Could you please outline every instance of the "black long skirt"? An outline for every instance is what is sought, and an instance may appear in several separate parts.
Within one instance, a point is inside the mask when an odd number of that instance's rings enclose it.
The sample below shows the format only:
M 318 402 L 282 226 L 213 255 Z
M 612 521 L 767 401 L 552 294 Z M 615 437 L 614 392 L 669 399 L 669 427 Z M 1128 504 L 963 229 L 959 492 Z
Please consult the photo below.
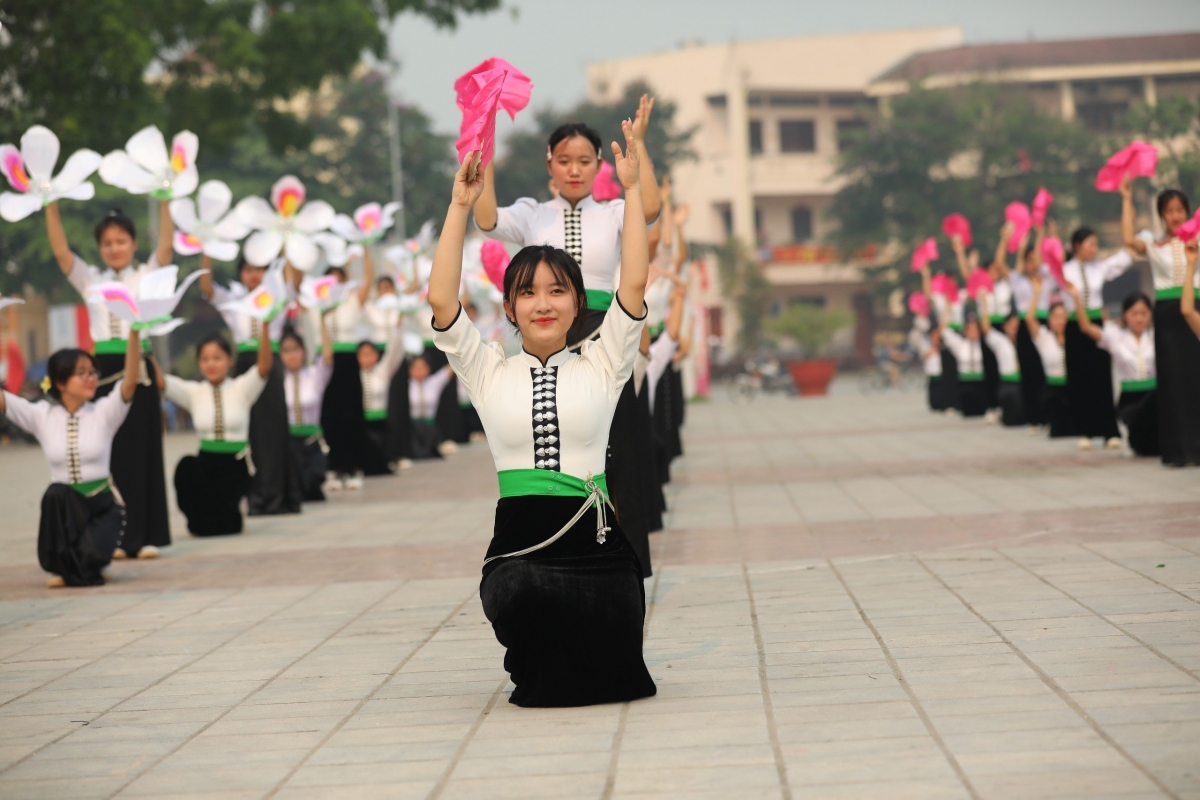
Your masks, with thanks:
M 387 419 L 366 420 L 367 447 L 360 467 L 365 475 L 372 476 L 391 474 L 393 470 L 391 463 L 395 460 L 389 458 L 390 444 L 390 429 Z
M 1075 426 L 1076 416 L 1073 412 L 1067 386 L 1044 384 L 1041 401 L 1042 415 L 1049 427 L 1049 437 L 1056 438 L 1079 435 Z
M 1021 374 L 1021 398 L 1027 421 L 1031 425 L 1044 425 L 1046 420 L 1042 411 L 1042 388 L 1045 384 L 1045 376 L 1041 359 L 1027 327 L 1023 321 L 1018 330 L 1017 351 Z
M 319 437 L 289 436 L 289 452 L 292 464 L 291 469 L 299 478 L 303 500 L 307 502 L 323 501 L 326 499 L 322 488 L 325 478 L 328 462 Z
M 947 407 L 961 410 L 957 360 L 949 350 L 943 348 L 941 352 L 942 368 L 942 389 Z
M 161 396 L 157 387 L 155 365 L 148 358 L 144 361 L 149 377 L 149 385 L 137 384 L 128 414 L 113 440 L 111 462 L 112 478 L 125 504 L 126 526 L 121 548 L 133 557 L 146 545 L 161 547 L 171 544 L 163 448 L 163 428 Z M 102 354 L 95 357 L 102 381 L 123 372 L 125 358 L 123 354 Z M 106 396 L 120 384 L 119 379 L 102 386 L 97 390 L 96 399 Z
M 105 584 L 101 570 L 111 562 L 114 550 L 122 544 L 122 536 L 126 528 L 126 513 L 109 490 L 86 498 L 69 485 L 55 483 L 48 487 L 42 498 L 38 543 L 38 561 L 44 570 L 61 577 L 67 586 L 92 586 Z
M 356 352 L 335 352 L 332 376 L 324 394 L 320 421 L 329 450 L 328 455 L 329 469 L 343 476 L 360 472 L 368 447 L 367 432 L 363 409 L 361 377 Z
M 1160 299 L 1155 303 L 1154 316 L 1160 449 L 1163 463 L 1172 466 L 1189 466 L 1200 465 L 1200 341 L 1181 315 L 1179 299 Z
M 643 483 L 645 474 L 642 462 L 648 462 L 652 470 L 654 466 L 653 442 L 641 440 L 640 433 L 650 425 L 647 403 L 644 407 L 634 389 L 634 382 L 631 378 L 624 386 L 613 416 L 607 449 L 605 472 L 609 492 L 623 531 L 638 559 L 644 576 L 653 575 L 648 537 L 655 519 L 661 529 L 661 511 L 658 507 L 658 498 L 646 493 Z M 655 474 L 650 482 L 653 488 L 662 495 Z M 645 415 L 645 426 L 640 418 Z
M 1112 381 L 1111 356 L 1080 330 L 1077 321 L 1068 321 L 1065 337 L 1065 356 L 1069 380 L 1067 388 L 1077 436 L 1092 438 L 1097 437 L 1107 439 L 1120 436 L 1116 421 Z
M 465 443 L 469 441 L 469 434 L 464 413 L 458 401 L 458 382 L 457 377 L 452 377 L 443 389 L 439 399 L 436 415 L 438 429 L 444 440 L 451 440 L 457 443 Z
M 1001 413 L 1001 422 L 1004 426 L 1013 427 L 1025 425 L 1027 420 L 1023 400 L 1022 384 L 1017 382 L 1009 382 L 1001 381 L 998 387 L 997 400 Z
M 990 406 L 988 396 L 986 380 L 979 380 L 965 381 L 960 379 L 958 383 L 959 407 L 963 417 L 982 417 Z
M 983 383 L 986 402 L 988 408 L 995 408 L 999 407 L 1000 374 L 997 360 L 994 352 L 988 345 L 981 335 L 980 343 L 984 376 Z
M 239 505 L 241 499 L 247 495 L 251 482 L 246 461 L 232 454 L 203 452 L 181 459 L 176 469 L 174 480 L 179 508 L 187 519 L 189 531 L 196 536 L 239 534 L 243 531 L 243 520 Z
M 657 690 L 643 660 L 642 647 L 645 601 L 643 578 L 638 560 L 616 520 L 609 513 L 606 543 L 597 544 L 595 509 L 589 509 L 569 532 L 551 546 L 525 556 L 495 561 L 484 567 L 480 590 L 483 609 L 500 643 L 507 649 L 503 663 L 516 687 L 509 702 L 525 707 L 567 707 L 629 701 L 655 695 Z M 497 505 L 495 532 L 488 555 L 520 550 L 549 538 L 579 510 L 584 498 L 527 496 L 502 498 Z
M 670 411 L 674 432 L 673 442 L 675 449 L 675 458 L 684 455 L 681 432 L 686 418 L 686 400 L 684 391 L 682 370 L 672 365 L 667 371 L 671 376 Z
M 409 359 L 406 358 L 390 380 L 388 394 L 388 449 L 389 461 L 397 461 L 401 459 L 413 459 L 413 455 L 409 392 Z
M 412 457 L 416 460 L 443 458 L 437 446 L 445 439 L 438 428 L 437 420 L 421 419 L 412 419 L 410 425 L 412 435 L 411 439 Z
M 953 407 L 948 396 L 946 383 L 941 376 L 928 376 L 928 403 L 929 407 L 932 411 L 941 412 Z
M 250 415 L 249 437 L 255 468 L 248 496 L 248 512 L 250 516 L 300 513 L 303 494 L 299 475 L 294 471 L 289 444 L 288 419 L 284 381 L 284 368 L 279 357 L 275 355 L 269 376 L 262 392 L 252 407 Z M 240 375 L 257 366 L 257 352 L 239 352 L 234 373 Z
M 1133 452 L 1140 456 L 1160 456 L 1160 424 L 1158 394 L 1157 388 L 1143 391 L 1133 391 L 1123 390 L 1118 401 L 1117 417 L 1120 422 L 1125 425 L 1128 432 L 1128 443 Z

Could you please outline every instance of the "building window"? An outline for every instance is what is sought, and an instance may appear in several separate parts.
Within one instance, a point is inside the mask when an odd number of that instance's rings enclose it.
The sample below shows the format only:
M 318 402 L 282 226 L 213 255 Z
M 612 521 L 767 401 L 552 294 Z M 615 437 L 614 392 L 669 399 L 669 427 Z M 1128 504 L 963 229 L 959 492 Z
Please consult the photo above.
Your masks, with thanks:
M 760 239 L 764 238 L 763 223 L 762 213 L 761 209 L 756 207 L 754 211 L 754 226 L 757 238 Z
M 1081 102 L 1076 104 L 1076 118 L 1089 130 L 1100 133 L 1110 133 L 1116 130 L 1121 117 L 1129 110 L 1129 104 L 1125 102 L 1116 102 L 1100 101 L 1098 102 Z
M 818 97 L 801 96 L 773 95 L 769 97 L 768 104 L 772 107 L 814 107 L 819 106 L 819 101 Z
M 809 207 L 803 206 L 795 206 L 791 210 L 792 241 L 797 243 L 811 240 L 813 237 L 813 218 L 812 211 Z
M 865 120 L 851 119 L 837 120 L 837 139 L 839 152 L 843 152 L 853 146 L 868 128 L 868 124 Z
M 807 120 L 785 120 L 779 122 L 780 150 L 786 153 L 815 152 L 815 137 L 814 122 Z
M 715 108 L 725 108 L 727 104 L 727 100 L 726 95 L 722 94 L 718 95 L 707 96 L 706 101 L 709 106 Z
M 763 134 L 761 121 L 757 120 L 752 120 L 749 124 L 749 149 L 751 155 L 758 155 L 763 153 Z
M 719 211 L 727 240 L 733 236 L 733 222 L 731 205 L 719 206 Z

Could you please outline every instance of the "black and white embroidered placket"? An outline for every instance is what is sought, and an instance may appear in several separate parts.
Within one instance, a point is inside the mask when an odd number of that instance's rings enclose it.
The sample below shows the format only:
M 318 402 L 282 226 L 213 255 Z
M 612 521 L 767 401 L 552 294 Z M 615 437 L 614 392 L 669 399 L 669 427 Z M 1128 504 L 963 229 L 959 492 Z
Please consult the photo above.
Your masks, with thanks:
M 557 367 L 532 367 L 531 371 L 533 382 L 532 407 L 532 423 L 534 435 L 534 460 L 535 468 L 560 472 L 559 450 L 558 421 L 556 395 Z
M 69 415 L 67 425 L 67 455 L 69 478 L 70 482 L 74 484 L 82 483 L 81 464 L 79 449 L 79 420 L 77 416 Z
M 371 404 L 370 400 L 371 394 L 371 379 L 372 373 L 369 369 L 362 372 L 362 397 L 363 407 L 365 411 L 371 410 Z
M 293 397 L 294 395 L 293 408 L 294 420 L 293 424 L 298 425 L 302 425 L 303 421 L 301 397 L 301 391 L 300 374 L 298 372 L 293 375 Z
M 582 241 L 581 218 L 581 209 L 577 208 L 564 212 L 564 250 L 572 256 L 581 267 L 582 265 Z
M 222 391 L 220 386 L 213 386 L 214 420 L 214 440 L 219 441 L 223 441 L 225 437 L 225 427 L 223 409 Z

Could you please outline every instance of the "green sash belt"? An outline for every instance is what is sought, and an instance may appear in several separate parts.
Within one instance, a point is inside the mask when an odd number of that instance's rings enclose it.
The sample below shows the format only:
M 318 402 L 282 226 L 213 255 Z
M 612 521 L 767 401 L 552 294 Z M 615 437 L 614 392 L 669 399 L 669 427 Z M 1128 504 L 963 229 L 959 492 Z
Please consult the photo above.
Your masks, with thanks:
M 1001 374 L 999 379 L 1003 382 L 1012 383 L 1021 383 L 1021 376 L 1019 372 L 1015 373 Z
M 426 349 L 435 347 L 435 342 L 431 339 L 424 339 L 423 344 Z
M 293 437 L 306 438 L 318 437 L 323 435 L 323 430 L 320 425 L 289 425 L 289 435 Z
M 216 440 L 200 439 L 200 452 L 238 455 L 248 447 L 248 442 L 244 441 L 236 441 Z
M 128 339 L 110 339 L 94 342 L 94 355 L 119 355 L 123 354 L 127 351 L 128 343 Z M 140 346 L 143 353 L 150 353 L 150 347 L 149 337 L 144 336 L 140 338 Z
M 1102 309 L 1088 309 L 1087 312 L 1088 318 L 1093 321 L 1100 321 L 1102 318 Z M 1075 311 L 1069 313 L 1068 319 L 1072 321 L 1077 321 L 1077 315 Z
M 665 322 L 659 322 L 652 326 L 649 326 L 648 330 L 651 337 L 655 337 L 661 334 L 665 329 Z
M 585 289 L 588 310 L 594 310 L 605 311 L 611 306 L 614 296 L 614 292 L 608 292 L 599 290 Z
M 1138 392 L 1154 390 L 1157 386 L 1156 377 L 1152 377 L 1148 379 L 1124 381 L 1121 382 L 1121 390 L 1129 392 Z
M 418 422 L 431 425 L 436 422 L 436 417 L 415 417 L 411 419 L 414 422 Z
M 378 421 L 387 419 L 387 409 L 380 409 L 376 410 L 364 410 L 364 418 L 368 421 Z
M 548 496 L 588 497 L 590 493 L 585 487 L 585 480 L 565 473 L 539 469 L 511 469 L 497 472 L 501 497 L 537 495 Z M 594 482 L 607 494 L 606 476 L 602 473 L 593 477 Z
M 70 484 L 71 488 L 86 497 L 90 497 L 111 489 L 110 480 L 109 476 L 96 480 L 87 482 Z
M 1007 315 L 997 314 L 990 314 L 989 319 L 990 323 L 994 325 L 999 325 L 1003 323 L 1008 319 Z
M 965 381 L 969 382 L 974 381 L 982 381 L 984 378 L 984 373 L 980 372 L 960 372 L 957 378 L 961 381 Z
M 961 323 L 951 322 L 946 326 L 953 330 L 960 333 L 963 331 L 963 326 Z
M 1183 289 L 1182 285 L 1163 289 L 1156 290 L 1155 295 L 1158 300 L 1170 299 L 1173 300 L 1182 298 Z M 1194 297 L 1200 298 L 1200 289 L 1193 288 Z
M 238 353 L 249 352 L 257 352 L 260 342 L 256 337 L 242 342 L 237 343 L 236 349 Z M 272 352 L 279 353 L 279 343 L 273 341 L 271 346 Z
M 1067 383 L 1067 376 L 1047 376 L 1045 378 L 1047 385 L 1056 386 L 1065 386 Z
M 356 353 L 358 346 L 358 342 L 333 342 L 332 348 L 334 353 Z

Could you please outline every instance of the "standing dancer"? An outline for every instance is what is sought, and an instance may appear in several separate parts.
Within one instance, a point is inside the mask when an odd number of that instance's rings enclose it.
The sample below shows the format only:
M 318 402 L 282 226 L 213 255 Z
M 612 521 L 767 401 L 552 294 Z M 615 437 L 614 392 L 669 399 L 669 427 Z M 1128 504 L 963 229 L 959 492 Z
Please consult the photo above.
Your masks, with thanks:
M 182 458 L 176 468 L 174 479 L 178 506 L 188 520 L 188 528 L 196 537 L 242 533 L 243 525 L 239 504 L 250 488 L 250 464 L 253 458 L 249 440 L 251 409 L 265 387 L 273 365 L 271 340 L 260 336 L 256 367 L 235 378 L 229 377 L 233 362 L 233 349 L 219 334 L 210 334 L 197 345 L 197 362 L 204 380 L 192 381 L 159 373 L 159 387 L 167 397 L 190 413 L 200 441 L 200 454 Z
M 992 290 L 981 287 L 977 289 L 974 296 L 976 321 L 981 327 L 984 323 L 983 308 L 996 309 L 1001 302 L 1006 314 L 1011 302 L 1011 291 L 1007 278 L 1007 268 L 1005 261 L 1007 245 L 1012 229 L 1007 222 L 1000 230 L 997 246 L 991 260 L 984 269 L 992 283 Z M 999 407 L 999 387 L 1001 380 L 996 356 L 984 336 L 979 336 L 982 354 L 983 389 L 986 406 L 989 411 Z M 957 234 L 950 237 L 964 286 L 970 287 L 973 273 L 980 269 L 978 248 L 973 248 L 969 256 L 965 251 L 961 236 Z M 990 321 L 999 324 L 1004 318 L 1003 314 Z M 988 422 L 995 422 L 994 418 L 988 413 Z
M 1068 365 L 1066 351 L 1067 311 L 1061 302 L 1055 302 L 1050 305 L 1045 326 L 1039 320 L 1036 304 L 1031 302 L 1026 309 L 1025 322 L 1040 359 L 1045 377 L 1040 400 L 1043 419 L 1049 427 L 1049 435 L 1053 438 L 1075 435 L 1077 429 L 1074 412 L 1067 390 L 1068 382 Z M 1035 297 L 1042 291 L 1042 277 L 1035 273 L 1031 279 L 1031 287 Z
M 364 275 L 362 284 L 326 316 L 334 354 L 333 372 L 324 396 L 320 421 L 329 449 L 328 455 L 329 469 L 335 474 L 326 484 L 327 488 L 334 491 L 342 489 L 359 490 L 363 485 L 359 460 L 368 447 L 366 425 L 362 400 L 362 387 L 357 353 L 362 337 L 363 307 L 370 292 L 374 276 L 370 248 L 363 248 Z M 348 281 L 347 271 L 341 267 L 330 267 L 325 274 L 337 275 L 340 284 Z M 310 309 L 310 314 L 321 316 L 319 309 Z M 320 319 L 314 319 L 316 325 L 322 324 Z
M 1028 232 L 1022 239 L 1018 248 L 1017 273 L 1010 275 L 1014 310 L 1019 319 L 1023 320 L 1031 302 L 1036 306 L 1035 311 L 1040 322 L 1046 322 L 1054 282 L 1048 270 L 1042 263 L 1041 248 L 1045 233 L 1045 225 L 1039 225 L 1035 230 L 1035 239 L 1030 243 Z M 1022 403 L 1031 434 L 1036 433 L 1038 428 L 1046 422 L 1042 414 L 1042 397 L 1045 380 L 1040 357 L 1026 325 L 1019 323 L 1017 334 L 1017 350 L 1020 367 Z M 1042 288 L 1037 294 L 1033 291 L 1031 279 L 1036 275 L 1040 277 Z
M 1179 190 L 1169 189 L 1158 194 L 1155 207 L 1169 234 L 1160 241 L 1147 229 L 1134 236 L 1135 211 L 1133 205 L 1131 179 L 1127 177 L 1120 186 L 1123 201 L 1122 230 L 1125 245 L 1134 252 L 1149 257 L 1155 290 L 1154 331 L 1157 367 L 1157 394 L 1160 445 L 1163 463 L 1172 466 L 1200 465 L 1200 416 L 1196 412 L 1196 401 L 1200 394 L 1200 342 L 1181 312 L 1183 295 L 1190 294 L 1193 310 L 1197 288 L 1195 275 L 1187 277 L 1188 261 L 1195 258 L 1196 241 L 1186 244 L 1174 233 L 1190 216 L 1190 205 L 1187 196 Z
M 333 368 L 332 344 L 327 326 L 322 315 L 321 328 L 322 345 L 317 359 L 312 365 L 306 365 L 307 351 L 304 341 L 294 329 L 286 327 L 280 339 L 280 356 L 286 371 L 284 381 L 289 431 L 289 450 L 292 462 L 292 471 L 299 477 L 303 501 L 324 501 L 325 497 L 322 487 L 327 471 L 326 446 L 320 424 L 322 402 Z
M 300 513 L 303 496 L 299 475 L 293 471 L 287 420 L 283 364 L 275 358 L 265 387 L 251 410 L 249 441 L 254 457 L 255 470 L 248 495 L 248 512 L 249 516 Z M 233 375 L 241 375 L 256 366 L 260 341 L 264 328 L 277 353 L 285 322 L 285 315 L 281 313 L 268 322 L 225 306 L 246 296 L 260 286 L 267 272 L 267 267 L 250 263 L 242 255 L 238 264 L 239 279 L 226 288 L 212 282 L 211 257 L 203 255 L 200 268 L 210 271 L 199 278 L 200 292 L 221 314 L 233 339 L 236 352 Z
M 1180 309 L 1181 315 L 1189 327 L 1196 336 L 1200 338 L 1200 312 L 1196 308 L 1196 298 L 1197 292 L 1187 293 L 1181 293 Z M 1194 240 L 1186 246 L 1186 261 L 1184 286 L 1190 285 L 1197 280 L 1197 268 L 1198 242 Z
M 105 269 L 90 266 L 71 250 L 61 223 L 56 201 L 45 208 L 49 242 L 61 269 L 87 304 L 96 365 L 101 377 L 96 396 L 103 399 L 123 377 L 130 323 L 110 314 L 104 302 L 88 298 L 92 285 L 113 281 L 120 282 L 137 298 L 141 279 L 156 268 L 170 263 L 174 228 L 167 201 L 159 201 L 158 243 L 147 264 L 136 264 L 136 231 L 133 221 L 118 209 L 111 210 L 95 227 L 94 234 Z M 113 557 L 120 560 L 128 554 L 140 558 L 156 558 L 160 547 L 171 544 L 162 439 L 161 401 L 154 362 L 144 358 L 130 410 L 112 443 L 112 475 L 125 503 L 126 531 Z M 143 350 L 149 352 L 148 342 L 142 340 Z
M 617 175 L 628 192 L 620 262 L 621 282 L 594 341 L 585 342 L 578 353 L 568 350 L 568 331 L 585 307 L 584 283 L 580 268 L 568 253 L 550 246 L 526 247 L 513 257 L 504 276 L 505 315 L 521 332 L 523 352 L 507 359 L 498 344 L 485 345 L 457 303 L 463 242 L 469 210 L 483 189 L 482 181 L 467 182 L 470 153 L 455 177 L 454 195 L 438 247 L 429 293 L 438 331 L 435 340 L 466 384 L 484 425 L 501 481 L 494 536 L 484 566 L 480 600 L 499 641 L 506 647 L 505 666 L 516 686 L 509 702 L 526 706 L 574 706 L 639 699 L 657 692 L 641 655 L 645 600 L 641 568 L 607 501 L 604 473 L 608 429 L 623 386 L 631 375 L 645 313 L 643 300 L 648 270 L 648 255 L 639 188 L 639 155 L 631 123 L 624 122 L 625 154 L 613 143 Z
M 125 510 L 110 474 L 112 446 L 136 393 L 141 357 L 138 331 L 129 331 L 124 370 L 116 390 L 95 402 L 99 375 L 94 357 L 85 351 L 71 348 L 55 352 L 47 362 L 48 393 L 55 403 L 32 402 L 0 390 L 0 414 L 35 437 L 42 448 L 50 470 L 51 484 L 42 497 L 38 544 L 39 564 L 53 576 L 47 582 L 48 587 L 103 585 L 103 572 L 127 529 Z
M 1018 332 L 1021 326 L 1021 319 L 1012 313 L 1003 319 L 999 330 L 992 324 L 997 315 L 993 314 L 985 296 L 980 297 L 980 318 L 984 333 L 984 340 L 995 356 L 999 375 L 999 383 L 996 400 L 997 405 L 989 412 L 991 422 L 1000 421 L 1006 428 L 1024 425 L 1026 421 L 1021 388 L 1021 369 L 1017 352 Z
M 357 353 L 363 392 L 362 399 L 366 423 L 368 448 L 361 460 L 361 469 L 365 475 L 381 475 L 393 472 L 401 455 L 392 438 L 389 422 L 390 389 L 397 374 L 406 361 L 398 316 L 397 325 L 393 328 L 381 356 L 379 346 L 371 342 L 360 342 Z
M 410 363 L 408 377 L 408 405 L 410 413 L 411 447 L 412 459 L 419 460 L 441 458 L 443 453 L 450 454 L 454 451 L 445 446 L 447 441 L 439 426 L 438 413 L 444 393 L 454 375 L 452 368 L 446 365 L 433 372 L 429 363 L 424 356 L 418 356 Z

